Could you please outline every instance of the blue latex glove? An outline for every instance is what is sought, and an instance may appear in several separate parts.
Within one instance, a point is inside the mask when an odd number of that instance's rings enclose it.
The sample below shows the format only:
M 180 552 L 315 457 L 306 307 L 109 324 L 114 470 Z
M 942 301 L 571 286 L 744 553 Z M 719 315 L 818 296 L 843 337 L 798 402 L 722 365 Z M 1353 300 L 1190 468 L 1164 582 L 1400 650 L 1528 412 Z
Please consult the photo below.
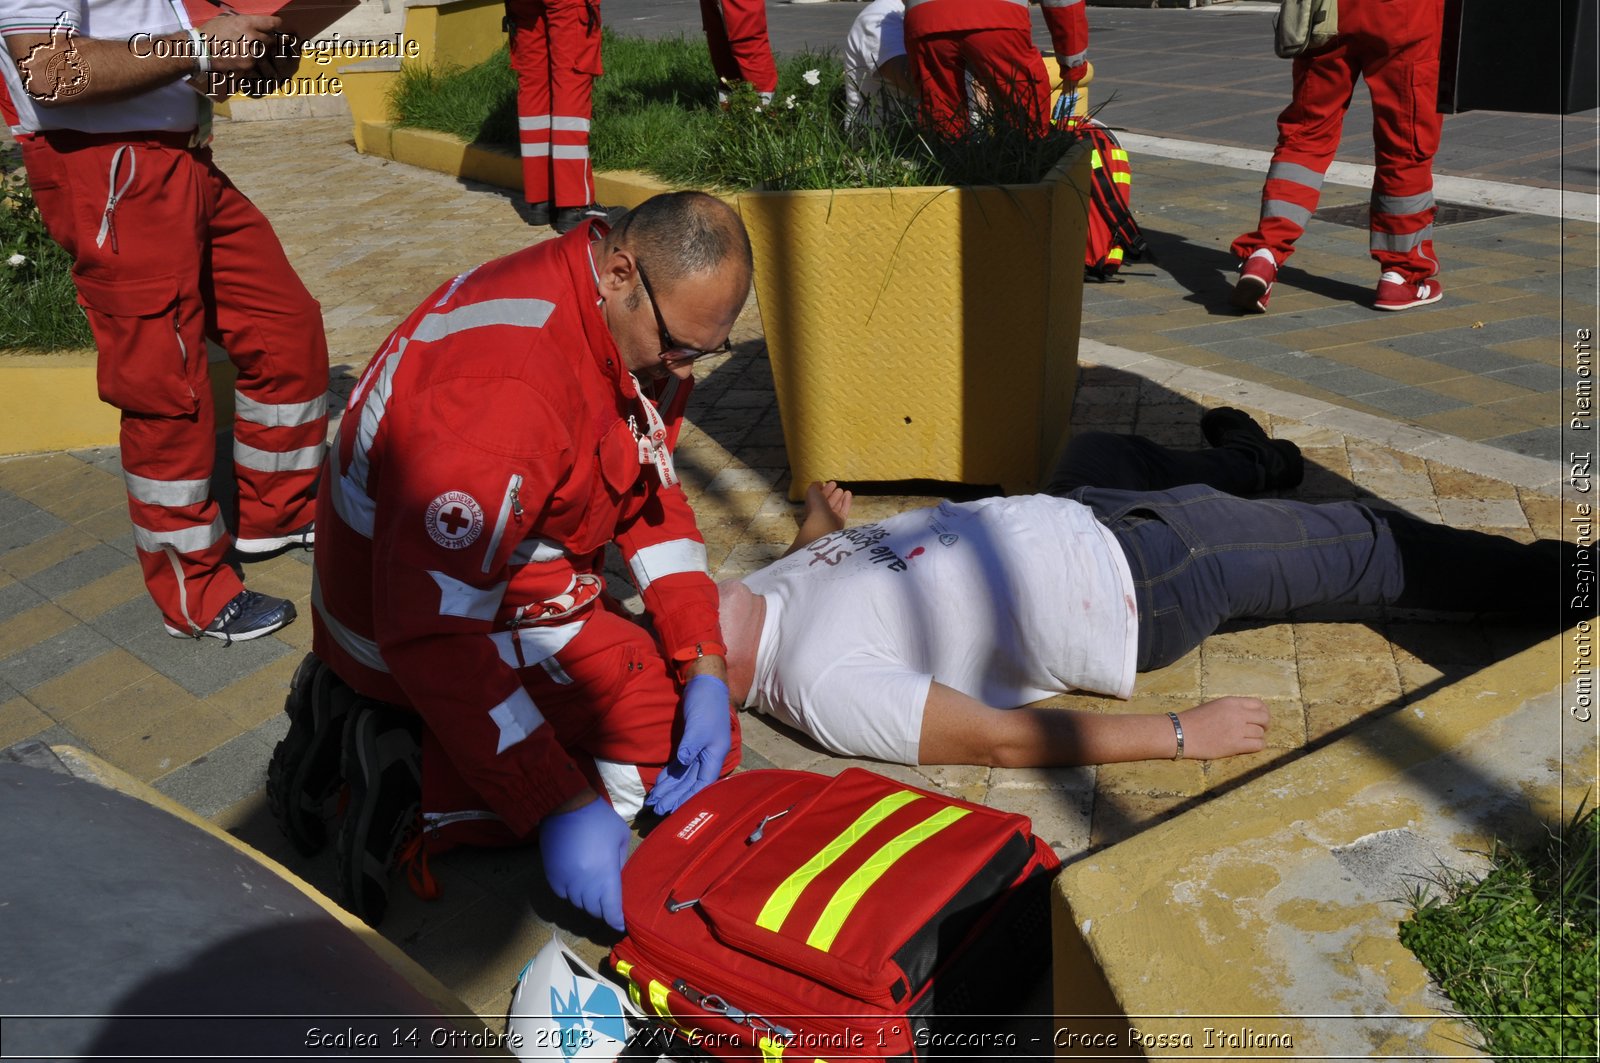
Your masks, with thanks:
M 622 909 L 621 868 L 628 855 L 629 827 L 605 800 L 597 798 L 576 809 L 548 817 L 540 825 L 539 846 L 546 878 L 555 893 L 596 918 L 600 918 L 620 932 L 625 931 Z
M 682 703 L 685 722 L 683 732 L 674 758 L 661 773 L 645 804 L 661 815 L 670 813 L 719 776 L 731 748 L 730 700 L 727 684 L 716 676 L 703 674 L 692 677 L 685 686 Z

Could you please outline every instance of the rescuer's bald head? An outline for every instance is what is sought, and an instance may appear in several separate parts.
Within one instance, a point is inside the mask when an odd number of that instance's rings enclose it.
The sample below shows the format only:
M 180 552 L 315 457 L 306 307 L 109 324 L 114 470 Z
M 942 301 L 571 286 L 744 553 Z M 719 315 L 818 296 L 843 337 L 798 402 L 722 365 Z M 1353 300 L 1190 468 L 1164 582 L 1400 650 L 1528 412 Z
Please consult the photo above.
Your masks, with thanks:
M 608 235 L 605 245 L 606 251 L 625 248 L 647 264 L 651 281 L 664 295 L 685 279 L 729 271 L 724 278 L 737 292 L 740 304 L 748 294 L 753 265 L 750 241 L 738 214 L 723 202 L 702 192 L 686 191 L 656 195 L 628 213 Z

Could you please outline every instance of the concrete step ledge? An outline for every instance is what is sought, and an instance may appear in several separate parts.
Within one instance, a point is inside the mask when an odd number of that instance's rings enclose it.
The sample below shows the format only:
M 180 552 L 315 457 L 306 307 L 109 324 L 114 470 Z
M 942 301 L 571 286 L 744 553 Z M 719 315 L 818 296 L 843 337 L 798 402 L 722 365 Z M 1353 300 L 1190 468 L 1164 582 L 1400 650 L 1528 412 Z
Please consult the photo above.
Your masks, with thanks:
M 0 352 L 0 456 L 70 450 L 119 445 L 120 412 L 99 400 L 96 373 L 96 352 L 90 350 L 37 354 Z M 210 378 L 218 425 L 232 424 L 233 412 L 233 389 L 238 373 L 218 348 L 211 352 Z
M 119 412 L 97 400 L 96 355 L 93 350 L 42 354 L 0 354 L 0 449 L 0 455 L 7 455 L 116 445 L 118 441 Z
M 1564 786 L 1564 766 L 1594 762 L 1595 728 L 1567 714 L 1580 700 L 1560 685 L 1569 638 L 1556 636 L 1461 680 L 1437 679 L 1430 694 L 1379 719 L 1359 721 L 1332 744 L 1275 768 L 1271 749 L 1241 786 L 1066 869 L 1056 883 L 1054 909 L 1057 1052 L 1059 1058 L 1470 1058 L 1471 1031 L 1452 1019 L 1421 966 L 1395 936 L 1409 886 L 1497 838 L 1519 845 L 1569 816 L 1583 794 L 1578 772 Z

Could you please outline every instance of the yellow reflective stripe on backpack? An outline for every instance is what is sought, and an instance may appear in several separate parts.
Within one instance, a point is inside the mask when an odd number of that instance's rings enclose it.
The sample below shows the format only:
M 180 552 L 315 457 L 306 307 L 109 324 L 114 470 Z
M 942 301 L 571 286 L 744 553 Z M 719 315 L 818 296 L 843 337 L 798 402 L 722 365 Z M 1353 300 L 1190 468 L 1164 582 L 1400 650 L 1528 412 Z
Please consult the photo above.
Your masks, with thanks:
M 1123 172 L 1113 171 L 1112 174 L 1113 179 L 1116 183 L 1127 184 L 1131 185 L 1131 172 L 1121 171 Z
M 769 1063 L 782 1059 L 785 1047 L 783 1043 L 774 1040 L 767 1036 L 761 1036 L 758 1041 L 763 1060 Z
M 632 964 L 628 961 L 618 959 L 615 964 L 615 969 L 618 975 L 626 979 L 629 975 L 632 969 Z
M 658 981 L 651 979 L 648 987 L 650 1003 L 652 1007 L 658 1015 L 672 1021 L 673 1017 L 667 1005 L 668 993 L 667 987 Z
M 1096 169 L 1101 168 L 1103 162 L 1100 151 L 1096 148 L 1092 148 L 1091 155 L 1091 168 Z
M 1119 147 L 1112 149 L 1111 155 L 1113 160 L 1127 163 L 1129 158 L 1125 149 Z
M 807 944 L 825 952 L 830 948 L 848 917 L 864 893 L 910 850 L 968 814 L 970 809 L 946 807 L 885 844 L 860 867 L 849 876 L 830 900 L 807 939 Z
M 912 791 L 902 790 L 891 794 L 879 800 L 801 867 L 786 878 L 768 899 L 756 919 L 756 925 L 777 933 L 808 885 L 874 827 L 896 811 L 922 796 Z

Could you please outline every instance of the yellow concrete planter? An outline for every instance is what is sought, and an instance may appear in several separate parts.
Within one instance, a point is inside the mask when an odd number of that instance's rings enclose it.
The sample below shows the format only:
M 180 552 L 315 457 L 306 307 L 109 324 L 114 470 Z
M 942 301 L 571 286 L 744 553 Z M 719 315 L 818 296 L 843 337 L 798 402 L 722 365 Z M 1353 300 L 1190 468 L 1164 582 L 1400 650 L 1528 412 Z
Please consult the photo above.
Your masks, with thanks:
M 95 372 L 96 354 L 91 351 L 44 354 L 0 354 L 0 455 L 114 445 L 118 443 L 119 411 L 98 401 Z
M 741 194 L 737 201 L 755 249 L 757 293 L 772 366 L 792 478 L 790 496 L 798 499 L 811 479 L 884 481 L 920 479 L 999 485 L 1009 492 L 1035 491 L 1068 430 L 1081 310 L 1089 151 L 1079 144 L 1036 186 L 876 189 Z
M 96 376 L 96 353 L 92 350 L 42 354 L 0 353 L 0 456 L 119 445 L 120 412 L 99 400 Z M 219 425 L 229 424 L 233 415 L 233 389 L 237 372 L 220 350 L 212 349 L 210 380 Z
M 474 66 L 491 56 L 506 40 L 501 26 L 505 13 L 504 0 L 407 0 L 403 39 L 418 42 L 417 62 L 441 68 Z
M 346 68 L 342 74 L 343 93 L 351 114 L 356 150 L 361 153 L 392 157 L 388 136 L 391 120 L 389 97 L 398 78 L 401 65 L 400 61 L 382 59 L 368 61 Z
M 405 46 L 403 56 L 371 59 L 342 66 L 338 69 L 342 91 L 351 115 L 357 151 L 392 157 L 386 127 L 391 121 L 388 99 L 404 63 L 414 63 L 439 69 L 475 66 L 491 56 L 507 40 L 500 27 L 505 12 L 503 0 L 407 0 L 405 22 L 400 37 Z M 489 181 L 475 172 L 464 175 Z

